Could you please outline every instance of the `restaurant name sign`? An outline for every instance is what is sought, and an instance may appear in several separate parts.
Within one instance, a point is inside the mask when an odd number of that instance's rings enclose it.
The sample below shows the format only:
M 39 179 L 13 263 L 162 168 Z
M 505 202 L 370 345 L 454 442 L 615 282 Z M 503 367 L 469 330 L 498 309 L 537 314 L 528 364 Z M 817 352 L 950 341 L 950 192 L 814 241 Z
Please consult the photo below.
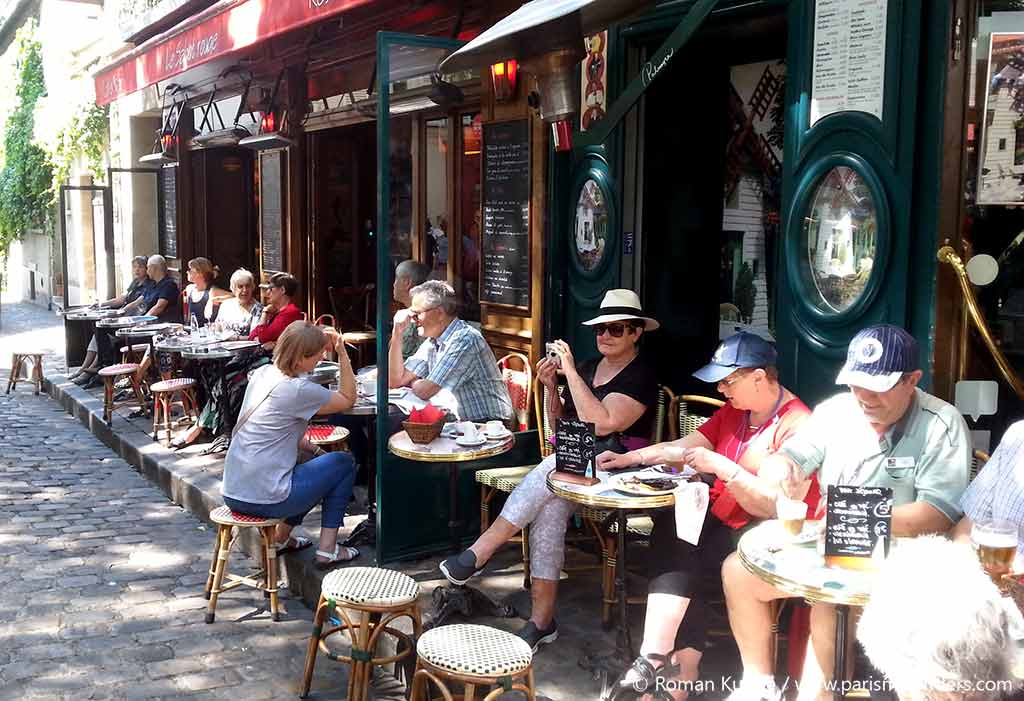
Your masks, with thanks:
M 186 22 L 186 26 L 173 29 L 146 42 L 112 64 L 100 70 L 94 78 L 97 105 L 108 104 L 123 96 L 176 75 L 211 60 L 253 45 L 259 42 L 365 4 L 371 0 L 310 0 L 306 2 L 273 2 L 269 0 L 245 0 L 229 6 L 222 6 L 218 12 L 201 13 Z

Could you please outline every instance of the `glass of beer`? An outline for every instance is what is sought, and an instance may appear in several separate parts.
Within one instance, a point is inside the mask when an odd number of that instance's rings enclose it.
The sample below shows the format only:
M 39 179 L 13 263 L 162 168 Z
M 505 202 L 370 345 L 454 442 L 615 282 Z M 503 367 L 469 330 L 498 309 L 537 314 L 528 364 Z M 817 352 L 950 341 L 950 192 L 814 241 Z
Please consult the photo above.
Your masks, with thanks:
M 971 536 L 972 541 L 978 552 L 979 558 L 984 569 L 998 586 L 1002 586 L 1001 576 L 1010 572 L 1015 558 L 1018 545 L 1018 530 L 1013 522 L 998 520 L 976 522 L 972 525 Z
M 807 506 L 805 502 L 788 498 L 784 495 L 780 494 L 777 498 L 776 504 L 777 508 L 777 515 L 784 528 L 789 534 L 794 536 L 798 535 L 802 532 L 807 513 Z

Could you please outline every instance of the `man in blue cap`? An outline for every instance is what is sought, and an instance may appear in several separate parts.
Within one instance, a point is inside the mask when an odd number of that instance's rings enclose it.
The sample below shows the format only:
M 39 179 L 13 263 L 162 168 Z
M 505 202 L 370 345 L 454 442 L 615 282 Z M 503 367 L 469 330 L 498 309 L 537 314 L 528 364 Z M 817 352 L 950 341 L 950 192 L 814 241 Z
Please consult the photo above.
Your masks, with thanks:
M 763 461 L 759 477 L 790 498 L 802 498 L 816 474 L 824 495 L 829 485 L 885 487 L 893 490 L 892 532 L 896 537 L 945 532 L 960 518 L 960 497 L 966 487 L 970 466 L 971 442 L 965 422 L 956 408 L 916 387 L 922 376 L 916 340 L 903 329 L 889 324 L 862 329 L 851 341 L 846 361 L 835 382 L 850 389 L 823 402 L 779 452 Z M 743 662 L 743 679 L 731 700 L 779 699 L 773 675 L 774 663 L 770 654 L 772 600 L 791 597 L 748 571 L 735 553 L 725 560 L 722 572 L 730 622 Z M 808 654 L 800 690 L 800 699 L 824 695 L 824 680 L 832 677 L 836 612 L 832 605 L 817 603 L 811 605 L 811 642 L 814 654 Z

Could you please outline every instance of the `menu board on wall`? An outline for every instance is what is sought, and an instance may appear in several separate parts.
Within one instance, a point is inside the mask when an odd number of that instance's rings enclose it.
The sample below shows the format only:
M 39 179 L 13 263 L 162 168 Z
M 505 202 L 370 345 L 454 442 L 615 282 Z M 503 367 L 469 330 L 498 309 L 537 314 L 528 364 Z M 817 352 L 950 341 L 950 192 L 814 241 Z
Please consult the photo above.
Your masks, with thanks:
M 528 119 L 483 125 L 483 146 L 482 241 L 480 302 L 529 308 L 531 287 L 529 218 L 530 212 L 530 152 Z
M 159 173 L 159 182 L 160 210 L 162 214 L 158 237 L 159 253 L 167 258 L 177 258 L 177 166 L 162 167 Z
M 260 156 L 260 230 L 263 271 L 282 271 L 284 267 L 283 246 L 283 220 L 282 215 L 283 205 L 282 188 L 283 184 L 282 167 L 283 150 L 264 151 Z
M 810 108 L 810 124 L 814 125 L 819 120 L 833 113 L 845 111 L 862 111 L 882 119 L 885 78 L 885 58 L 888 0 L 815 0 L 815 13 L 813 67 Z

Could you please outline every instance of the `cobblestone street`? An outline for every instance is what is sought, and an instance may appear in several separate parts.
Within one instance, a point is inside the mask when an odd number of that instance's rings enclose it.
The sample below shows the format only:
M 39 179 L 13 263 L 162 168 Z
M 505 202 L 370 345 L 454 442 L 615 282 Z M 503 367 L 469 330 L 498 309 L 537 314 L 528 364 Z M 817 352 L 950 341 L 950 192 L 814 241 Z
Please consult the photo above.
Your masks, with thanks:
M 0 699 L 154 699 L 158 698 L 255 699 L 295 698 L 312 614 L 302 603 L 284 598 L 287 613 L 282 622 L 273 624 L 260 596 L 249 590 L 235 590 L 222 597 L 213 626 L 204 624 L 204 586 L 213 540 L 211 529 L 174 504 L 46 396 L 33 396 L 29 384 L 0 399 L 0 577 Z M 343 698 L 345 678 L 339 666 L 321 659 L 313 698 Z M 232 567 L 252 569 L 254 562 L 233 553 Z

